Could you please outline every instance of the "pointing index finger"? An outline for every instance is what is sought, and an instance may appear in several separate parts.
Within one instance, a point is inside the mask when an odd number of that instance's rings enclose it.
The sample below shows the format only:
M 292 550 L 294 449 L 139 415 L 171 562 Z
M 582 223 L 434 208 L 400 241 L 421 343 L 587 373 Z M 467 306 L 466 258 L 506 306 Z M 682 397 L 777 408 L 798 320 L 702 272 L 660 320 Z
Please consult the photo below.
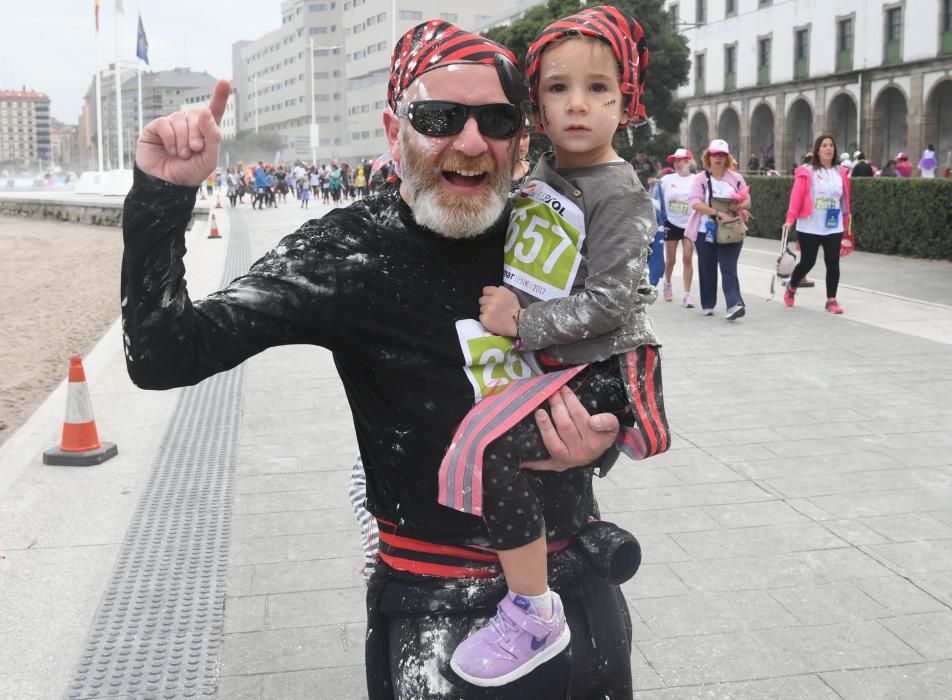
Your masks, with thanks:
M 230 82 L 226 80 L 219 80 L 216 85 L 214 92 L 209 104 L 209 108 L 216 124 L 220 125 L 230 94 Z

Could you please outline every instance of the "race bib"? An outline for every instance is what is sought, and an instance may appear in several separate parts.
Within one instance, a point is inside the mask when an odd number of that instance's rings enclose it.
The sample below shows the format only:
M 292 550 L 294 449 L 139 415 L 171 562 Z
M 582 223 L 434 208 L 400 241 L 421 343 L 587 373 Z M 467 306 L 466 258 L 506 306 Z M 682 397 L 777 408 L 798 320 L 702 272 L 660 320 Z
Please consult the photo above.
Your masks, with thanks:
M 581 249 L 585 237 L 583 212 L 574 203 L 541 181 L 533 180 L 523 187 L 512 211 L 504 251 L 504 279 L 507 284 L 544 301 L 569 296 L 581 261 Z
M 836 208 L 837 203 L 837 199 L 827 198 L 818 198 L 815 200 L 815 204 L 814 208 L 817 210 L 827 210 L 831 209 Z
M 690 211 L 688 202 L 681 200 L 671 200 L 667 206 L 667 210 L 671 213 L 682 215 L 687 215 Z
M 456 329 L 465 361 L 464 370 L 474 391 L 474 398 L 476 402 L 489 395 L 502 390 L 514 379 L 521 379 L 543 374 L 533 352 L 514 349 L 514 339 L 490 334 L 475 318 L 456 321 Z

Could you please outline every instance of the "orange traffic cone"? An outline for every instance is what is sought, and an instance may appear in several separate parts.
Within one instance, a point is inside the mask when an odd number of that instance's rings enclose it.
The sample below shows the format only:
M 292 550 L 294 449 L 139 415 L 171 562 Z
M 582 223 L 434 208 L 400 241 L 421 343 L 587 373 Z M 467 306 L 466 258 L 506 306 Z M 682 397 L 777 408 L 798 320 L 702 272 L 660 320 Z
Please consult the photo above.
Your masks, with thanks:
M 70 361 L 66 417 L 64 422 L 61 445 L 43 452 L 43 462 L 48 465 L 69 466 L 90 466 L 102 463 L 118 454 L 117 446 L 113 443 L 100 442 L 93 414 L 81 358 L 75 354 Z
M 210 232 L 208 236 L 209 239 L 216 239 L 221 238 L 217 225 L 214 213 L 211 213 L 211 225 Z
M 215 208 L 222 208 L 222 205 L 220 199 L 220 193 L 216 195 L 216 203 Z

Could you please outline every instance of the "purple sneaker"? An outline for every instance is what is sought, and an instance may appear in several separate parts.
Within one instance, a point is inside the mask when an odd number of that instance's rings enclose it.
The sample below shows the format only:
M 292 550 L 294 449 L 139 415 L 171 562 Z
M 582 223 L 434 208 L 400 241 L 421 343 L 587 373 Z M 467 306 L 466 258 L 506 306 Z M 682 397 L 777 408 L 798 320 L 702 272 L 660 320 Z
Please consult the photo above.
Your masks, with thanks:
M 552 591 L 553 614 L 551 619 L 544 619 L 531 612 L 531 604 L 523 597 L 506 595 L 499 605 L 496 616 L 480 629 L 474 632 L 457 647 L 449 665 L 457 675 L 471 684 L 484 687 L 494 687 L 504 685 L 528 674 L 540 665 L 556 656 L 566 648 L 571 638 L 560 597 Z

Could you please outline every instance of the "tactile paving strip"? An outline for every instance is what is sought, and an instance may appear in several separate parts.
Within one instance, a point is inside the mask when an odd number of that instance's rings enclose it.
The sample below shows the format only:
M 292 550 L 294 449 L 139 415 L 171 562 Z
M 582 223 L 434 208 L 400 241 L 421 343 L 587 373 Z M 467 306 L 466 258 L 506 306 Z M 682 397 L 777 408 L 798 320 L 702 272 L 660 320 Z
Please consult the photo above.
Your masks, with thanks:
M 179 698 L 215 696 L 224 611 L 226 576 L 243 386 L 243 365 L 183 390 L 176 406 L 100 604 L 85 647 L 65 696 L 71 700 L 90 698 Z M 251 262 L 247 231 L 233 216 L 222 285 L 246 270 Z

